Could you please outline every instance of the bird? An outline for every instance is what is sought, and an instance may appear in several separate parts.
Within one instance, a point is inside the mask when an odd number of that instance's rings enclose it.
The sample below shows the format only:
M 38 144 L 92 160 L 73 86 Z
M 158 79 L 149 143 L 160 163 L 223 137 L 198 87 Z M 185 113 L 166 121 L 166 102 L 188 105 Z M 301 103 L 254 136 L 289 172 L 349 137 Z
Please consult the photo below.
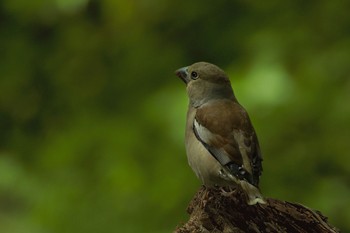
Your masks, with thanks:
M 259 180 L 262 173 L 262 157 L 259 144 L 258 139 L 247 112 L 239 103 L 234 94 L 229 77 L 222 69 L 215 65 L 207 62 L 197 62 L 191 65 L 175 70 L 175 74 L 186 84 L 186 88 L 189 101 L 186 124 L 185 135 L 185 145 L 188 162 L 190 166 L 196 175 L 202 182 L 205 187 L 214 188 L 222 188 L 223 191 L 228 188 L 234 192 L 238 189 L 242 190 L 246 197 L 246 201 L 248 205 L 262 204 L 266 203 L 259 189 Z

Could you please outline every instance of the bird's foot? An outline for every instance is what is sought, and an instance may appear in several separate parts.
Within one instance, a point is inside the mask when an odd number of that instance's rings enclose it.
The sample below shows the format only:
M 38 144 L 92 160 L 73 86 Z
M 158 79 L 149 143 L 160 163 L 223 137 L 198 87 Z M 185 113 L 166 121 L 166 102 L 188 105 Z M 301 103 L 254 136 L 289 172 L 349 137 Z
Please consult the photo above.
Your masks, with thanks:
M 204 186 L 205 187 L 204 191 L 204 195 L 203 193 L 201 200 L 202 200 L 202 206 L 205 207 L 209 201 L 213 199 L 213 195 L 211 193 L 211 188 Z
M 220 187 L 221 194 L 226 197 L 232 196 L 232 195 L 236 193 L 236 189 L 233 189 L 229 188 L 228 187 L 229 191 L 227 191 L 226 192 L 225 187 Z

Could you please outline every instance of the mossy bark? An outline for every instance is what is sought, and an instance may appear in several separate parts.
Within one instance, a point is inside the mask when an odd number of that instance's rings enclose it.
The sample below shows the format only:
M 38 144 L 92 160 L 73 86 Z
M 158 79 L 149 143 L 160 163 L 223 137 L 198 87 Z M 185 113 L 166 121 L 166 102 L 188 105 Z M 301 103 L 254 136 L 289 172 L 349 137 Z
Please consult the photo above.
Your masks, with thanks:
M 223 195 L 221 190 L 211 189 L 202 187 L 196 194 L 189 205 L 187 211 L 190 215 L 188 222 L 177 228 L 174 233 L 195 233 L 199 232 L 208 233 L 214 233 L 222 232 L 226 233 L 237 232 L 276 232 L 280 233 L 287 232 L 305 232 L 309 233 L 338 232 L 340 231 L 327 223 L 327 217 L 323 216 L 319 211 L 312 210 L 302 205 L 274 199 L 270 198 L 266 198 L 267 203 L 263 205 L 259 204 L 251 206 L 247 205 L 243 194 L 238 191 L 228 196 Z

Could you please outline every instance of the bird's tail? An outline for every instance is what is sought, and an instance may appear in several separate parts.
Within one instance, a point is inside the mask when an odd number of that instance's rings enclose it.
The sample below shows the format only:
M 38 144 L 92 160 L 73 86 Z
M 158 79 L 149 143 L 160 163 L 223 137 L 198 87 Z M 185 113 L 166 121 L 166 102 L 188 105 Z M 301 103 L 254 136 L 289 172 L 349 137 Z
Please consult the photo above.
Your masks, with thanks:
M 252 185 L 246 181 L 245 180 L 241 180 L 240 183 L 242 188 L 244 192 L 247 196 L 247 201 L 248 205 L 254 205 L 258 203 L 262 204 L 266 204 L 266 202 L 260 192 L 258 188 Z

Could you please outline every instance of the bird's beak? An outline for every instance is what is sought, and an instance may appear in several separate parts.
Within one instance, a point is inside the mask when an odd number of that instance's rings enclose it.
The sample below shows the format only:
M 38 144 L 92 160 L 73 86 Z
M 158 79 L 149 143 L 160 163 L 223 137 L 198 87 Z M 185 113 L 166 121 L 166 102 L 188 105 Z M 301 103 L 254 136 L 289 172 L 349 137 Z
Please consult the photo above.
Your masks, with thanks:
M 182 68 L 181 68 L 175 71 L 175 74 L 180 78 L 187 84 L 190 80 L 188 76 L 188 67 L 184 67 Z

